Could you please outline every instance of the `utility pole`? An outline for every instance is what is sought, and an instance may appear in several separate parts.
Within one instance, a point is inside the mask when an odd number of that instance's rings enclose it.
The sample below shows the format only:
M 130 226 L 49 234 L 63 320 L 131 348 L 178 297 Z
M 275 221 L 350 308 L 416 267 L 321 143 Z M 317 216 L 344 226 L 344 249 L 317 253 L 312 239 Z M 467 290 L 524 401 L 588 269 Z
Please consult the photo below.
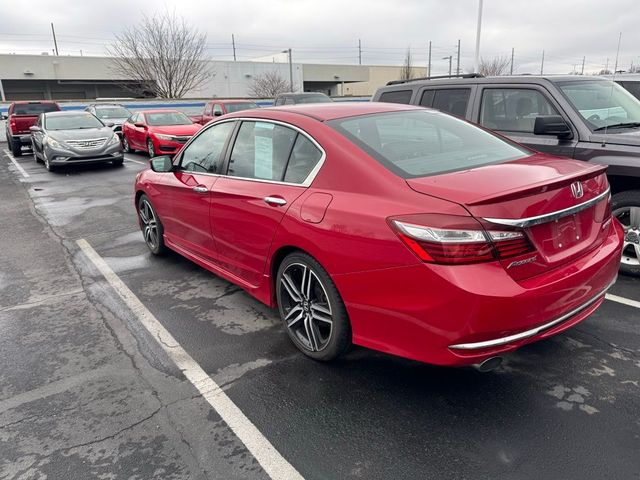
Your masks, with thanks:
M 359 39 L 358 42 L 358 53 L 359 65 L 362 65 L 362 52 L 361 43 L 361 39 Z
M 616 55 L 614 70 L 614 75 L 616 74 L 618 66 L 618 62 L 620 46 L 621 42 L 622 32 L 620 32 L 619 37 Z
M 428 56 L 428 69 L 427 73 L 428 77 L 431 77 L 432 76 L 431 67 L 431 63 L 432 47 L 432 43 L 433 42 L 429 41 Z
M 461 47 L 460 39 L 458 39 L 457 46 L 457 58 L 456 71 L 456 75 L 459 76 L 460 74 L 460 45 Z
M 294 91 L 293 84 L 293 78 L 292 59 L 292 50 L 290 47 L 288 50 L 289 61 L 290 79 L 290 91 L 292 92 Z
M 54 44 L 55 50 L 55 55 L 57 56 L 59 55 L 58 48 L 55 31 L 53 22 L 52 24 L 51 22 L 51 27 L 52 31 Z
M 584 68 L 585 64 L 586 56 L 583 56 L 581 72 L 581 75 L 584 75 Z
M 510 71 L 510 75 L 513 75 L 514 65 L 514 47 L 512 47 L 511 58 Z
M 605 75 L 608 72 L 609 58 L 606 59 L 605 70 Z
M 545 52 L 543 49 L 542 54 L 541 67 L 540 71 L 540 75 L 543 75 L 544 62 Z
M 452 75 L 452 55 L 447 56 L 449 57 L 443 57 L 444 60 L 448 60 L 449 62 L 449 77 L 453 76 Z
M 477 23 L 476 42 L 475 54 L 474 73 L 477 73 L 479 69 L 480 53 L 480 46 L 481 28 L 482 18 L 483 0 L 479 0 L 478 19 Z
M 236 53 L 235 40 L 233 32 L 232 34 L 232 41 L 233 55 L 234 63 L 236 60 Z

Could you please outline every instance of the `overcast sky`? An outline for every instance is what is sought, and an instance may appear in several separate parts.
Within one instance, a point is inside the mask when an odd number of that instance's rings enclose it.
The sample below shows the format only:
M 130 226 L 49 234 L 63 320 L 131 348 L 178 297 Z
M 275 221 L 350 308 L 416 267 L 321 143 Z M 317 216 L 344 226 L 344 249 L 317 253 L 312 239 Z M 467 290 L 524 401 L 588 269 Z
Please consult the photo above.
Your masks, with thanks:
M 434 73 L 446 73 L 449 61 L 442 58 L 454 54 L 454 70 L 457 40 L 461 39 L 461 70 L 473 67 L 478 0 L 200 0 L 112 0 L 108 1 L 78 0 L 29 0 L 23 3 L 4 0 L 0 3 L 0 53 L 41 53 L 53 49 L 49 22 L 54 22 L 61 54 L 105 55 L 105 47 L 124 26 L 135 26 L 143 14 L 166 9 L 174 10 L 191 24 L 207 34 L 208 54 L 213 59 L 232 60 L 231 33 L 235 34 L 238 59 L 245 60 L 292 48 L 294 61 L 322 63 L 358 63 L 358 39 L 362 40 L 362 59 L 364 64 L 402 64 L 407 47 L 411 47 L 415 65 L 427 65 L 427 44 L 432 41 L 433 48 L 432 61 Z M 619 32 L 622 36 L 618 69 L 627 69 L 640 63 L 640 0 L 484 0 L 481 56 L 511 55 L 511 47 L 515 48 L 515 65 L 517 73 L 539 73 L 542 53 L 545 49 L 544 73 L 567 73 L 574 69 L 580 70 L 583 56 L 586 56 L 585 73 L 603 69 L 609 58 L 609 68 L 613 70 Z

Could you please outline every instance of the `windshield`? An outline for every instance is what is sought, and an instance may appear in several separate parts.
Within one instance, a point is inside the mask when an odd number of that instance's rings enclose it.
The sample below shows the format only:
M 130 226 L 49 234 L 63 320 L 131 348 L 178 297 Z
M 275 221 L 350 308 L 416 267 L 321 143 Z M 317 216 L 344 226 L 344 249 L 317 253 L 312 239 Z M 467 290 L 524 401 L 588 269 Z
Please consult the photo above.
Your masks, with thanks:
M 471 168 L 518 159 L 531 155 L 528 150 L 511 143 L 460 119 L 436 111 L 418 110 L 377 114 L 334 120 L 327 123 L 366 151 L 394 173 L 404 178 L 420 177 Z
M 151 126 L 158 126 L 181 125 L 188 125 L 193 123 L 186 115 L 180 112 L 174 111 L 176 112 L 170 111 L 169 112 L 147 113 L 146 116 L 147 124 Z
M 118 119 L 127 118 L 131 116 L 131 112 L 123 107 L 101 107 L 95 109 L 97 117 L 101 119 Z
M 313 103 L 321 103 L 332 102 L 331 98 L 325 95 L 321 94 L 313 95 L 303 96 L 296 99 L 296 103 L 302 104 Z
M 101 128 L 105 125 L 93 115 L 88 113 L 79 113 L 77 114 L 55 115 L 45 116 L 45 128 L 48 130 L 71 130 L 78 129 Z
M 576 81 L 559 83 L 559 87 L 574 107 L 586 121 L 587 125 L 593 130 L 620 124 L 640 122 L 640 101 L 618 84 L 611 81 Z
M 231 103 L 225 104 L 225 107 L 228 113 L 231 113 L 244 110 L 259 108 L 258 104 L 248 102 L 246 103 Z
M 13 114 L 20 116 L 36 116 L 42 113 L 58 111 L 60 110 L 56 104 L 48 103 L 35 103 L 31 104 L 14 104 Z

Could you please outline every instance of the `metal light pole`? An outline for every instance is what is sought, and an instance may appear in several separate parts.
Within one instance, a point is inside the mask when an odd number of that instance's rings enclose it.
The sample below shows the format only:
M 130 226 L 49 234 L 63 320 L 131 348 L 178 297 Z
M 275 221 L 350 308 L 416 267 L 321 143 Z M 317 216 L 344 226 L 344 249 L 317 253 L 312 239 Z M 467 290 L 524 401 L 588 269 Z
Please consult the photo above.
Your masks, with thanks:
M 290 92 L 293 92 L 293 78 L 292 57 L 292 49 L 290 48 L 286 50 L 281 51 L 283 52 L 281 53 L 287 53 L 288 55 L 289 64 L 290 88 Z
M 51 27 L 53 38 L 55 50 L 55 55 L 57 56 L 59 55 L 57 41 L 55 32 L 54 25 L 55 24 L 51 23 Z
M 476 42 L 475 56 L 474 73 L 477 73 L 479 69 L 480 48 L 481 26 L 482 20 L 483 0 L 479 0 L 478 19 L 477 23 Z
M 452 74 L 452 55 L 451 55 L 447 57 L 443 57 L 444 60 L 448 60 L 449 62 L 449 75 L 451 78 Z

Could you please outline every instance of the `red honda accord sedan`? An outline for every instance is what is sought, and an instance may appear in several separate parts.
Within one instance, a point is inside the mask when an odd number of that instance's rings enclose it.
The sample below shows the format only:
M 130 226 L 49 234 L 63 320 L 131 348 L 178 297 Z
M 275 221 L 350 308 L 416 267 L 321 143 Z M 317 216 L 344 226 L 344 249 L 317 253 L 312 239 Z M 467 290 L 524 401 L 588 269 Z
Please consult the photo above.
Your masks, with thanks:
M 195 124 L 191 119 L 181 112 L 174 110 L 148 110 L 135 113 L 124 123 L 122 128 L 123 140 L 123 147 L 126 152 L 133 152 L 137 150 L 146 151 L 151 158 L 160 155 L 173 155 L 178 152 L 191 137 L 203 127 L 199 124 Z
M 267 305 L 277 307 L 289 337 L 302 352 L 317 360 L 332 360 L 352 343 L 428 363 L 458 365 L 488 362 L 527 343 L 556 334 L 584 320 L 603 302 L 605 292 L 616 279 L 623 240 L 623 229 L 611 215 L 609 186 L 602 166 L 536 153 L 458 118 L 436 111 L 403 105 L 373 103 L 295 105 L 234 113 L 206 126 L 173 158 L 157 157 L 135 182 L 136 207 L 146 243 L 155 255 L 169 248 L 241 287 Z

